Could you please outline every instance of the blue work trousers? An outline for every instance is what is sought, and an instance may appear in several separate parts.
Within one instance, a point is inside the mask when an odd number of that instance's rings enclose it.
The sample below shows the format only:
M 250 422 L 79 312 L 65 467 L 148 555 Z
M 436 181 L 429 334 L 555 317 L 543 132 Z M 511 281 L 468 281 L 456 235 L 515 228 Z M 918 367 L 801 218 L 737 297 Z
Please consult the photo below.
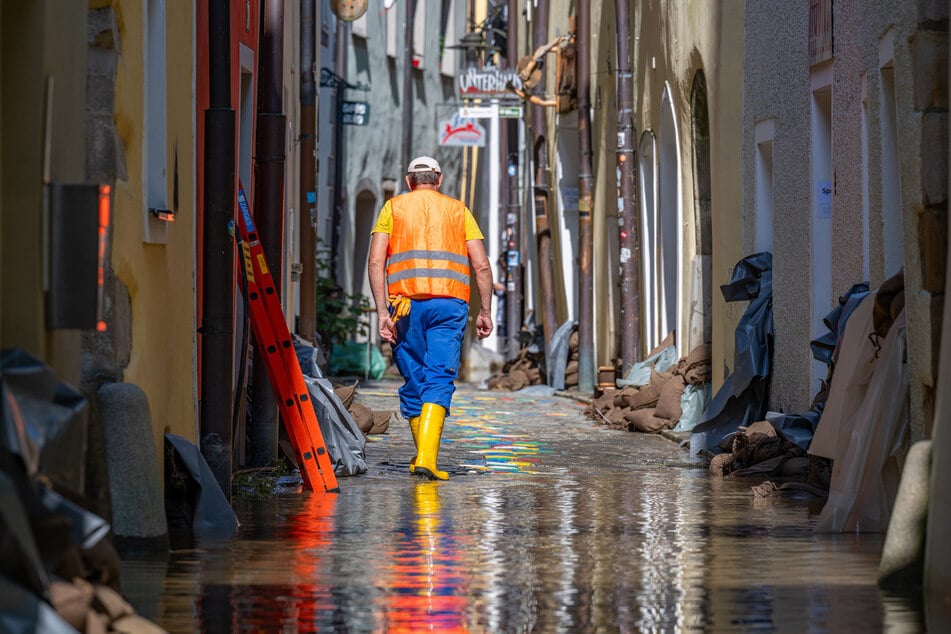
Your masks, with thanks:
M 420 415 L 423 403 L 433 403 L 445 408 L 448 416 L 461 354 L 461 348 L 468 316 L 468 304 L 460 299 L 448 298 L 431 298 L 422 300 L 412 300 L 409 314 L 396 322 L 397 342 L 393 347 L 393 359 L 404 380 L 404 385 L 399 389 L 401 413 L 407 419 Z

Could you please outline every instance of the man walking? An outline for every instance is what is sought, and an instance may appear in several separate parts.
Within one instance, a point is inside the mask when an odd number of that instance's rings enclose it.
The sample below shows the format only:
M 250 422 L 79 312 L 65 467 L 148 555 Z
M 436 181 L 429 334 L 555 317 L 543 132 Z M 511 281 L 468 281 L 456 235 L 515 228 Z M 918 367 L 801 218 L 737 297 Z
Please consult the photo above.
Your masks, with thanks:
M 393 197 L 383 205 L 372 233 L 368 263 L 369 280 L 378 315 L 379 335 L 392 344 L 394 361 L 405 383 L 399 390 L 402 415 L 408 419 L 418 454 L 410 463 L 410 473 L 447 481 L 448 473 L 437 469 L 436 464 L 444 421 L 449 412 L 469 310 L 470 286 L 470 263 L 474 271 L 481 304 L 476 323 L 477 336 L 482 340 L 492 332 L 491 301 L 493 284 L 491 267 L 482 242 L 483 235 L 471 213 L 462 202 L 438 192 L 443 178 L 439 164 L 432 157 L 422 156 L 410 162 L 405 179 L 410 192 Z

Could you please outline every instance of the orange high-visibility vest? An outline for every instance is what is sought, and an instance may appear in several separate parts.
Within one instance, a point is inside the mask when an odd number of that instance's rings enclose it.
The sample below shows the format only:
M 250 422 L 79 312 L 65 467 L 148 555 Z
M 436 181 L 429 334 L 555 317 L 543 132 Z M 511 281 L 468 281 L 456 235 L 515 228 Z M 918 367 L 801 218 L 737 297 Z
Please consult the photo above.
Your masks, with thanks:
M 419 299 L 431 297 L 452 297 L 468 302 L 470 295 L 470 270 L 465 231 L 465 207 L 462 202 L 435 191 L 423 189 L 397 196 L 390 200 L 392 215 L 392 230 L 390 235 L 386 270 L 389 294 Z

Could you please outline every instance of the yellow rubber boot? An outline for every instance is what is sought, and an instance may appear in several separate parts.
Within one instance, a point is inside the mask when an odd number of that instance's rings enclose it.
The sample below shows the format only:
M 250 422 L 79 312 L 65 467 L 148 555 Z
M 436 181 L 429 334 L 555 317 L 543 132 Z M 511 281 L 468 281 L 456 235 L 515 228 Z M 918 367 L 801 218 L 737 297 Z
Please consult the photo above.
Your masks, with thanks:
M 418 452 L 418 433 L 420 417 L 416 416 L 409 419 L 409 425 L 412 435 L 414 442 L 414 447 L 416 447 Z M 415 455 L 410 462 L 410 470 L 412 471 L 416 463 L 417 458 Z
M 438 470 L 436 465 L 446 411 L 442 406 L 430 403 L 423 403 L 419 424 L 417 456 L 415 464 L 410 466 L 410 471 L 415 474 L 427 476 L 431 479 L 449 480 L 448 473 Z

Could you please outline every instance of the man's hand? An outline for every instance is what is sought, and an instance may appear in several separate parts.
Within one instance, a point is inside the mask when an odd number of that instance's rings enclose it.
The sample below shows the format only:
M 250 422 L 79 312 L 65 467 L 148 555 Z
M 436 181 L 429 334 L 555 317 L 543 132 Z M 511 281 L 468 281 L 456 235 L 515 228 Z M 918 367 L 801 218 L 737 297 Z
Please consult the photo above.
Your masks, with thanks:
M 384 312 L 385 313 L 378 313 L 378 331 L 381 339 L 395 345 L 397 340 L 396 327 L 389 314 Z
M 490 335 L 493 329 L 493 324 L 491 316 L 487 311 L 480 311 L 476 321 L 476 328 L 478 339 L 484 339 Z

